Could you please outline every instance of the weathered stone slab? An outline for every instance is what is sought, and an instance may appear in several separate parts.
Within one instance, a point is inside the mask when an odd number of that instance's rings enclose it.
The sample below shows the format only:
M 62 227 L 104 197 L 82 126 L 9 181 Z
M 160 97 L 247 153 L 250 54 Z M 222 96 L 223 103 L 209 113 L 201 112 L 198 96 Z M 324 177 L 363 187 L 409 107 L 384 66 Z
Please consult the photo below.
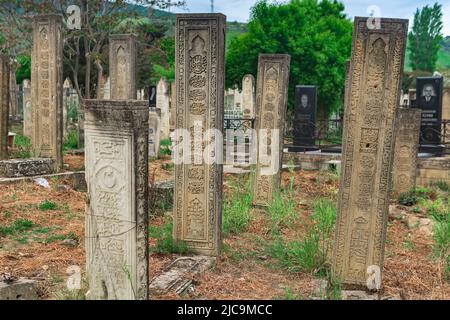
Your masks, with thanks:
M 33 17 L 33 45 L 31 75 L 31 80 L 34 84 L 32 88 L 33 127 L 32 142 L 35 156 L 54 159 L 55 171 L 62 170 L 63 164 L 62 148 L 63 142 L 63 121 L 62 100 L 63 70 L 62 61 L 63 57 L 62 20 L 62 16 L 50 14 Z
M 164 273 L 152 279 L 149 288 L 151 295 L 160 295 L 165 294 L 171 291 L 181 294 L 187 290 L 192 283 L 195 276 L 212 268 L 215 264 L 215 259 L 210 257 L 198 256 L 196 257 L 183 257 L 176 260 L 167 267 Z
M 18 159 L 6 160 L 0 161 L 0 176 L 10 178 L 45 175 L 53 172 L 54 164 L 54 160 L 47 158 L 32 158 L 30 159 Z
M 10 92 L 10 115 L 13 119 L 17 119 L 19 115 L 18 96 L 18 89 L 15 70 L 16 70 L 16 65 L 13 61 L 10 65 Z
M 279 191 L 281 174 L 281 165 L 283 150 L 283 141 L 287 100 L 290 65 L 290 55 L 269 55 L 263 54 L 259 56 L 256 101 L 256 119 L 255 126 L 258 138 L 258 157 L 254 180 L 253 205 L 260 206 L 268 206 L 272 201 L 275 194 Z
M 148 107 L 147 102 L 135 101 L 126 101 L 86 100 L 85 132 L 86 146 L 86 178 L 89 200 L 87 204 L 86 223 L 86 268 L 89 286 L 89 299 L 121 300 L 138 299 L 146 300 L 148 296 Z
M 112 100 L 122 100 L 135 99 L 137 98 L 136 79 L 136 36 L 132 34 L 126 34 L 124 35 L 114 35 L 110 36 L 109 53 L 110 79 L 110 96 Z
M 355 22 L 352 55 L 347 107 L 345 111 L 343 143 L 342 170 L 338 206 L 337 225 L 332 266 L 335 276 L 341 279 L 343 284 L 367 285 L 371 289 L 379 289 L 381 285 L 381 271 L 383 267 L 385 238 L 392 170 L 395 122 L 401 86 L 408 26 L 408 20 L 392 19 L 380 19 L 381 27 L 377 29 L 369 28 L 367 18 L 356 17 Z
M 149 158 L 158 158 L 160 149 L 161 129 L 160 131 L 161 125 L 161 111 L 156 108 L 150 108 L 149 115 L 149 138 L 148 142 L 149 146 Z
M 8 139 L 9 107 L 9 83 L 10 71 L 9 58 L 5 55 L 1 54 L 0 57 L 0 160 L 8 158 Z
M 169 181 L 165 182 L 155 182 L 154 186 L 150 186 L 149 197 L 149 214 L 157 216 L 162 215 L 168 211 L 173 209 L 174 193 L 174 181 Z
M 161 116 L 161 124 L 160 128 L 161 132 L 161 139 L 168 139 L 170 131 L 170 123 L 169 102 L 170 98 L 169 93 L 169 85 L 165 78 L 161 78 L 158 84 L 157 88 L 156 105 L 159 110 L 160 108 Z
M 448 88 L 444 88 L 443 95 L 443 99 L 442 118 L 444 120 L 449 120 L 450 118 L 450 87 L 446 87 Z M 449 134 L 450 136 L 450 133 L 446 133 Z
M 415 187 L 416 180 L 417 164 L 419 140 L 421 117 L 421 112 L 419 109 L 407 108 L 399 108 L 398 111 L 396 130 L 396 134 L 393 169 L 393 181 L 392 194 L 394 197 L 411 190 Z
M 176 120 L 176 88 L 175 81 L 171 83 L 171 89 L 170 108 L 170 130 L 175 130 Z
M 31 81 L 29 80 L 24 80 L 23 83 L 23 115 L 24 113 L 23 120 L 23 130 L 24 136 L 31 138 L 32 136 L 33 131 L 32 112 L 31 91 Z
M 221 156 L 223 149 L 223 113 L 225 30 L 226 17 L 221 14 L 177 14 L 176 57 L 177 117 L 176 124 L 174 153 L 175 173 L 174 239 L 186 242 L 189 248 L 194 252 L 207 255 L 219 255 L 221 248 L 221 228 L 223 168 Z
M 10 283 L 7 283 L 3 281 L 0 282 L 0 300 L 38 300 L 37 287 L 37 281 L 31 280 L 21 278 L 21 279 L 14 281 Z

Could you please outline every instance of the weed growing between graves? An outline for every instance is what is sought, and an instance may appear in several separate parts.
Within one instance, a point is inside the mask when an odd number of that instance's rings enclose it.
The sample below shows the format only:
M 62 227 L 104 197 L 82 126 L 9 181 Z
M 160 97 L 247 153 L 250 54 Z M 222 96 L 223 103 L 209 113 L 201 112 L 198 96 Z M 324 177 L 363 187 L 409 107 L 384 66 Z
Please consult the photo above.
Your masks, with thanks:
M 29 220 L 25 219 L 16 219 L 13 224 L 9 226 L 0 226 L 0 237 L 5 237 L 10 235 L 14 235 L 22 233 L 31 229 L 35 226 L 33 222 Z
M 164 225 L 160 226 L 150 226 L 150 230 L 149 232 L 150 238 L 156 239 L 156 245 L 150 247 L 150 251 L 160 254 L 185 254 L 189 253 L 189 249 L 187 245 L 184 241 L 178 241 L 174 240 L 173 235 L 173 222 L 167 218 Z
M 294 189 L 294 177 L 291 176 L 289 186 L 286 190 L 280 190 L 280 192 L 275 194 L 273 202 L 268 206 L 267 211 L 269 214 L 272 223 L 271 230 L 273 234 L 280 234 L 282 227 L 288 227 L 296 220 L 297 214 L 295 207 L 294 193 L 296 192 Z
M 55 202 L 47 200 L 46 200 L 40 204 L 39 205 L 38 207 L 40 211 L 48 211 L 57 210 L 58 208 L 57 204 Z
M 281 267 L 292 272 L 306 272 L 314 275 L 327 276 L 329 268 L 327 259 L 332 246 L 332 235 L 336 219 L 336 208 L 333 202 L 326 199 L 317 199 L 314 205 L 314 211 L 312 215 L 313 224 L 309 231 L 303 240 L 286 241 L 280 236 L 269 249 L 269 254 L 276 259 Z
M 408 192 L 400 194 L 399 198 L 398 199 L 398 204 L 406 206 L 414 206 L 422 200 L 435 199 L 435 193 L 431 189 L 425 188 L 416 188 L 416 189 L 408 191 Z
M 230 234 L 237 234 L 247 229 L 251 220 L 252 197 L 251 188 L 252 188 L 251 179 L 247 180 L 249 181 L 242 183 L 238 179 L 236 183 L 231 180 L 227 181 L 230 185 L 231 189 L 224 199 L 223 207 L 222 230 L 225 235 Z
M 172 143 L 170 139 L 162 139 L 160 142 L 160 149 L 159 156 L 164 156 L 171 155 L 171 147 Z
M 14 158 L 21 159 L 25 159 L 30 158 L 33 156 L 31 139 L 20 134 L 17 134 L 15 138 L 15 145 L 18 150 L 12 153 L 12 157 Z
M 73 130 L 69 132 L 64 142 L 63 149 L 63 151 L 66 151 L 73 150 L 78 148 L 78 142 L 79 138 L 78 137 L 78 132 L 75 130 Z

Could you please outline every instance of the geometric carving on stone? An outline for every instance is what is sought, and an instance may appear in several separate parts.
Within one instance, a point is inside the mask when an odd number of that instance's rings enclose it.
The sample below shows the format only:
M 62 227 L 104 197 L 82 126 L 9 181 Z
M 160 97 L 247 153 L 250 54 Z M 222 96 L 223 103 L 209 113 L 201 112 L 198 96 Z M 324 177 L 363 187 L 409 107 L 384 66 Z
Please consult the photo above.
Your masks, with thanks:
M 225 30 L 226 17 L 221 14 L 183 14 L 177 15 L 176 42 L 176 124 L 174 154 L 176 160 L 180 157 L 185 161 L 175 164 L 174 230 L 174 239 L 184 241 L 192 251 L 200 254 L 211 255 L 219 255 L 221 244 L 222 175 L 224 169 L 219 158 L 211 163 L 205 161 L 204 154 L 214 156 L 219 140 L 214 136 L 208 139 L 206 132 L 215 129 L 222 134 L 223 128 L 224 68 Z M 179 150 L 178 145 L 186 144 L 186 150 Z M 213 151 L 206 148 L 208 144 L 213 144 Z M 197 144 L 195 139 L 200 139 Z M 223 148 L 222 142 L 219 148 Z
M 401 88 L 408 24 L 408 20 L 380 18 L 381 28 L 368 28 L 368 18 L 356 17 L 355 22 L 351 62 L 348 83 L 344 124 L 341 183 L 338 200 L 338 213 L 332 265 L 334 274 L 345 284 L 366 285 L 370 272 L 375 267 L 383 268 L 384 247 L 391 181 L 396 113 Z
M 253 196 L 253 205 L 258 206 L 268 206 L 273 200 L 275 193 L 279 192 L 282 154 L 283 148 L 283 141 L 289 79 L 290 61 L 290 55 L 268 54 L 259 54 L 256 99 L 256 117 L 255 126 L 258 139 L 257 165 L 255 170 Z
M 86 180 L 88 188 L 88 197 L 86 217 L 86 265 L 89 288 L 89 299 L 122 300 L 148 300 L 148 106 L 147 102 L 116 100 L 86 100 L 85 118 Z
M 39 157 L 50 158 L 55 159 L 55 171 L 62 169 L 63 116 L 62 99 L 63 72 L 62 59 L 63 50 L 62 27 L 62 19 L 61 15 L 49 14 L 43 15 L 35 16 L 33 20 L 33 45 L 31 75 L 32 87 L 32 119 L 33 127 L 32 142 L 35 155 Z
M 111 35 L 109 41 L 110 41 L 109 48 L 110 83 L 110 96 L 112 100 L 123 100 L 136 99 L 137 97 L 136 84 L 136 56 L 137 52 L 136 47 L 136 36 L 133 34 L 125 34 L 123 35 Z
M 397 117 L 396 134 L 393 169 L 393 180 L 392 195 L 396 197 L 415 188 L 417 165 L 417 158 L 421 120 L 421 110 L 413 108 L 399 108 Z
M 8 56 L 0 54 L 0 160 L 7 159 L 8 157 L 8 134 L 9 112 L 9 107 L 10 95 L 9 91 L 10 85 L 10 61 Z

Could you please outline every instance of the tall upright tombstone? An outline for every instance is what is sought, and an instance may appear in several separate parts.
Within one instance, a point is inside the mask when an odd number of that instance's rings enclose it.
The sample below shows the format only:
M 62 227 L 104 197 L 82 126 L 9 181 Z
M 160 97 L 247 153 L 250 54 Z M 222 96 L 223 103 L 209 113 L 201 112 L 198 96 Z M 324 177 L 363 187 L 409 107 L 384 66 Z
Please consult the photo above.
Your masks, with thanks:
M 281 54 L 260 54 L 258 64 L 258 72 L 256 98 L 256 119 L 255 126 L 256 130 L 258 147 L 257 154 L 257 163 L 254 175 L 253 200 L 253 205 L 263 207 L 267 206 L 273 201 L 275 193 L 279 192 L 281 175 L 285 119 L 287 105 L 290 65 L 290 56 Z
M 31 71 L 32 91 L 33 128 L 32 143 L 35 155 L 39 157 L 48 158 L 52 158 L 55 162 L 55 171 L 62 169 L 63 163 L 62 151 L 63 139 L 63 100 L 62 96 L 63 76 L 63 69 L 62 60 L 63 56 L 62 19 L 60 15 L 51 14 L 35 16 L 33 20 L 33 46 Z
M 416 107 L 416 89 L 409 89 L 408 91 L 408 95 L 409 107 L 414 108 L 412 107 Z
M 368 18 L 355 17 L 351 68 L 349 81 L 351 85 L 347 90 L 348 102 L 345 109 L 341 180 L 338 201 L 338 213 L 332 265 L 334 276 L 340 279 L 344 285 L 350 284 L 366 286 L 370 289 L 379 289 L 381 285 L 381 273 L 383 266 L 387 219 L 395 138 L 396 111 L 400 94 L 408 28 L 408 20 L 380 18 L 380 28 L 373 28 Z
M 149 158 L 158 158 L 160 149 L 161 121 L 161 113 L 160 109 L 156 108 L 150 108 L 149 115 L 149 141 L 148 139 L 149 147 Z
M 293 146 L 289 147 L 289 151 L 298 152 L 318 150 L 319 149 L 315 146 L 316 126 L 317 94 L 317 86 L 296 86 L 295 93 L 295 110 L 294 123 L 293 125 L 294 129 Z
M 170 123 L 169 102 L 170 98 L 169 93 L 169 84 L 165 78 L 161 78 L 159 82 L 157 87 L 156 102 L 156 108 L 160 109 L 161 115 L 161 123 L 160 127 L 161 131 L 161 139 L 168 139 L 170 131 Z
M 112 100 L 120 100 L 137 99 L 136 78 L 136 56 L 137 52 L 136 47 L 136 36 L 132 34 L 126 34 L 122 35 L 110 35 L 109 54 L 110 78 L 110 96 Z
M 70 98 L 72 86 L 71 80 L 68 78 L 66 78 L 63 84 L 63 133 L 64 139 L 66 139 L 68 135 L 68 117 L 70 101 Z
M 11 63 L 10 72 L 10 115 L 14 118 L 16 119 L 19 115 L 18 96 L 18 88 L 16 80 L 16 75 L 14 66 Z
M 441 138 L 442 105 L 443 101 L 443 77 L 417 77 L 416 107 L 422 110 L 422 117 L 420 139 L 421 150 L 426 152 L 427 151 L 441 153 L 443 148 Z
M 148 300 L 148 128 L 148 107 L 147 102 L 118 100 L 86 100 L 85 111 L 85 146 L 86 154 L 85 163 L 89 200 L 87 204 L 86 223 L 86 268 L 90 294 L 88 298 L 94 300 Z
M 403 193 L 410 191 L 415 187 L 416 182 L 417 162 L 419 142 L 419 138 L 421 119 L 421 112 L 419 109 L 411 108 L 399 108 L 397 112 L 398 112 L 396 131 L 393 171 L 393 178 L 392 195 L 396 197 Z
M 242 86 L 242 101 L 243 115 L 245 119 L 254 119 L 255 117 L 255 103 L 256 105 L 255 96 L 255 79 L 253 75 L 249 74 L 243 77 Z
M 223 140 L 224 66 L 226 17 L 221 14 L 181 14 L 177 16 L 176 41 L 176 80 L 177 110 L 174 153 L 175 169 L 174 224 L 174 238 L 186 242 L 189 248 L 196 253 L 208 255 L 219 255 L 221 250 L 222 195 L 223 169 L 222 158 Z
M 9 115 L 9 111 L 10 103 L 9 105 L 10 96 L 9 92 L 10 84 L 10 70 L 9 57 L 0 53 L 0 160 L 8 159 L 8 131 Z
M 32 137 L 33 129 L 32 115 L 31 92 L 31 81 L 29 80 L 24 80 L 22 85 L 23 91 L 23 100 L 22 98 L 23 104 L 23 132 L 24 136 L 31 138 Z

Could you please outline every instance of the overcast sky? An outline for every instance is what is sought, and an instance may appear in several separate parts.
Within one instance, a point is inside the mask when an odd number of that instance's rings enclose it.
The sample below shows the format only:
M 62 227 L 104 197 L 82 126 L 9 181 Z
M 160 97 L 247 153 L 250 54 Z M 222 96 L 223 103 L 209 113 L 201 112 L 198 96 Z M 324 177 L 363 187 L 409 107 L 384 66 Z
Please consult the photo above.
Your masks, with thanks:
M 368 16 L 372 6 L 376 6 L 380 9 L 382 17 L 403 18 L 410 19 L 410 26 L 416 9 L 428 5 L 432 5 L 437 1 L 443 5 L 444 19 L 444 35 L 450 35 L 450 0 L 341 0 L 345 5 L 347 14 L 352 17 L 357 16 Z M 215 12 L 219 12 L 224 13 L 229 21 L 248 22 L 250 9 L 257 0 L 215 0 Z M 210 0 L 187 0 L 187 11 L 179 9 L 172 9 L 173 12 L 184 12 L 197 13 L 210 12 L 210 8 L 211 4 Z

